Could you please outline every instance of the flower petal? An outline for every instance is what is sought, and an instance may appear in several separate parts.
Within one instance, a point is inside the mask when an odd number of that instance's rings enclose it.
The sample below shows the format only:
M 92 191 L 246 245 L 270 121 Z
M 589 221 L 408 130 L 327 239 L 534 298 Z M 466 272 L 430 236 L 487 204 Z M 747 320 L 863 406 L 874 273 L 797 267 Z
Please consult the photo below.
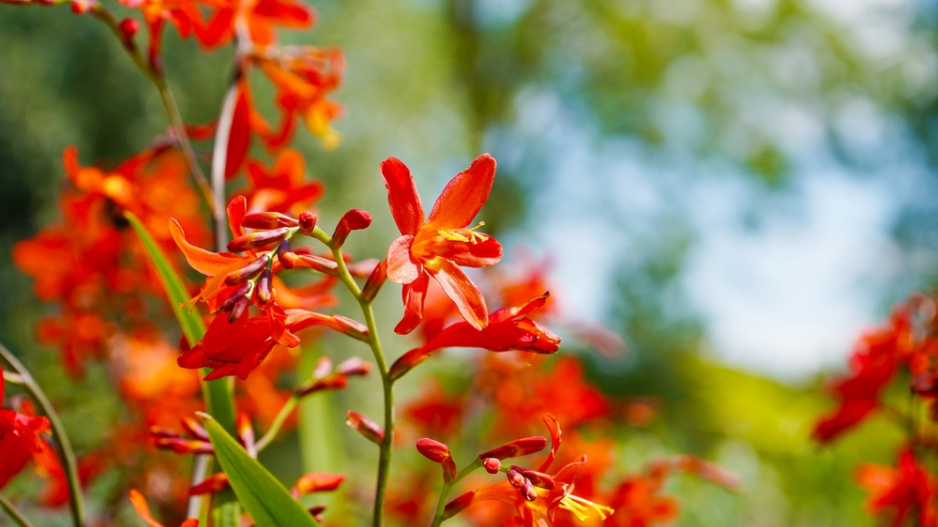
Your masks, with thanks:
M 407 235 L 416 235 L 418 230 L 424 223 L 424 213 L 421 201 L 412 176 L 408 168 L 399 160 L 392 157 L 381 163 L 381 170 L 388 193 L 389 206 L 393 217 L 401 233 Z
M 444 292 L 456 305 L 460 313 L 470 325 L 479 330 L 485 328 L 488 322 L 488 312 L 484 297 L 479 289 L 457 265 L 445 259 L 440 259 L 437 265 L 438 269 L 431 274 L 441 286 Z
M 394 329 L 395 332 L 402 335 L 410 334 L 423 319 L 423 310 L 424 302 L 429 284 L 429 274 L 423 271 L 414 282 L 404 285 L 402 293 L 404 305 L 404 316 Z
M 483 154 L 473 161 L 470 167 L 456 176 L 448 183 L 435 203 L 428 219 L 427 228 L 437 229 L 444 228 L 462 228 L 468 226 L 487 200 L 493 185 L 496 167 L 496 161 L 488 154 Z
M 189 265 L 197 271 L 207 276 L 214 276 L 220 274 L 227 274 L 241 262 L 245 263 L 252 257 L 215 253 L 190 244 L 186 241 L 183 229 L 175 219 L 171 219 L 169 226 L 170 232 L 175 242 L 184 255 Z
M 422 266 L 418 263 L 413 261 L 411 257 L 410 250 L 414 237 L 411 235 L 405 235 L 394 240 L 389 247 L 387 255 L 387 275 L 390 280 L 396 283 L 407 284 L 411 283 L 418 278 L 422 270 Z
M 234 239 L 247 234 L 242 225 L 244 217 L 247 211 L 247 200 L 242 194 L 231 199 L 227 207 L 227 214 L 229 227 Z

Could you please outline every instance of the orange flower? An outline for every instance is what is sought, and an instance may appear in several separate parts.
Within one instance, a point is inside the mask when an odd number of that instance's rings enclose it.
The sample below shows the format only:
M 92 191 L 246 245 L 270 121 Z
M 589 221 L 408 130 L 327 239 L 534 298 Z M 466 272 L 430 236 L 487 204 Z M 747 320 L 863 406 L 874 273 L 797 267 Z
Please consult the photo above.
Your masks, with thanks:
M 134 508 L 139 516 L 146 521 L 149 527 L 164 527 L 162 524 L 153 519 L 145 499 L 139 491 L 132 489 L 129 494 L 129 498 Z M 197 519 L 187 519 L 180 524 L 179 527 L 197 527 L 199 523 Z
M 10 409 L 0 408 L 0 466 L 0 489 L 24 468 L 28 461 L 42 452 L 45 442 L 40 435 L 49 432 L 50 425 L 47 418 L 22 414 Z M 0 402 L 2 402 L 5 385 L 2 375 L 3 371 L 0 367 Z
M 272 167 L 268 168 L 256 160 L 248 160 L 247 173 L 251 187 L 235 193 L 247 196 L 249 212 L 275 212 L 287 214 L 295 217 L 306 210 L 323 195 L 324 185 L 318 181 L 305 182 L 305 161 L 300 153 L 292 149 L 284 149 L 278 155 Z
M 885 516 L 893 521 L 889 524 L 896 527 L 903 526 L 908 518 L 916 518 L 920 527 L 935 527 L 938 523 L 938 481 L 927 469 L 924 465 L 916 460 L 915 455 L 911 449 L 906 448 L 900 451 L 896 468 L 865 464 L 858 469 L 855 477 L 860 486 L 870 494 L 866 506 L 871 513 Z
M 248 39 L 256 46 L 269 46 L 276 43 L 275 27 L 280 26 L 293 29 L 308 29 L 315 23 L 315 12 L 304 3 L 287 0 L 231 0 L 218 9 L 207 23 L 194 28 L 198 39 L 202 44 L 210 48 L 226 44 L 236 36 Z M 241 28 L 245 30 L 242 35 Z
M 394 330 L 400 334 L 410 333 L 422 321 L 424 300 L 431 276 L 437 281 L 468 323 L 477 330 L 483 329 L 488 322 L 488 310 L 481 292 L 459 266 L 482 267 L 493 265 L 501 259 L 502 247 L 493 237 L 466 228 L 487 200 L 493 184 L 496 166 L 495 160 L 485 153 L 474 161 L 468 169 L 460 173 L 449 182 L 435 203 L 428 219 L 424 220 L 424 211 L 411 173 L 401 161 L 391 157 L 380 165 L 388 192 L 390 210 L 402 235 L 390 244 L 387 256 L 387 273 L 390 280 L 403 284 L 404 317 Z

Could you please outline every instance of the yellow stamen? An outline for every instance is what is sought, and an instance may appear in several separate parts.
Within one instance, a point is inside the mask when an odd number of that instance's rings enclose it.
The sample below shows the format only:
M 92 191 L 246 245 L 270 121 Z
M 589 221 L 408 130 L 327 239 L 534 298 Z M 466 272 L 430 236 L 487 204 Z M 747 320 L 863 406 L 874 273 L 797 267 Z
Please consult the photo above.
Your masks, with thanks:
M 482 233 L 476 233 L 475 230 L 485 225 L 485 221 L 481 221 L 475 226 L 468 229 L 442 229 L 438 230 L 439 235 L 448 240 L 453 241 L 466 242 L 474 244 L 485 240 L 489 237 Z
M 563 497 L 560 502 L 560 508 L 570 511 L 581 521 L 585 521 L 593 517 L 593 513 L 597 514 L 602 521 L 615 512 L 612 508 L 594 503 L 578 496 L 570 494 Z

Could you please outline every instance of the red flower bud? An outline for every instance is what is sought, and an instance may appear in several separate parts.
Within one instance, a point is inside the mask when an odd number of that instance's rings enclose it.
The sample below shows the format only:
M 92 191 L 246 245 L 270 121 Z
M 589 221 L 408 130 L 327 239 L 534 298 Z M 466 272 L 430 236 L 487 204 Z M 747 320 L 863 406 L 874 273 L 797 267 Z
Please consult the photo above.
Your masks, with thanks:
M 385 438 L 385 431 L 375 422 L 366 416 L 349 410 L 347 414 L 346 424 L 356 430 L 367 439 L 377 444 L 383 442 Z
M 362 292 L 362 297 L 366 302 L 370 302 L 374 299 L 387 278 L 387 265 L 385 260 L 381 260 L 374 268 L 364 286 Z
M 416 348 L 409 351 L 397 359 L 392 365 L 389 371 L 389 376 L 392 380 L 396 380 L 421 363 L 429 358 L 433 354 L 425 352 L 423 348 Z
M 199 440 L 192 440 L 180 438 L 169 438 L 157 437 L 155 440 L 155 446 L 160 449 L 171 450 L 179 454 L 214 454 L 214 450 L 210 442 Z
M 277 251 L 277 256 L 284 269 L 291 269 L 295 266 L 297 259 L 296 254 L 292 252 L 292 248 L 288 240 L 284 240 L 279 244 Z
M 80 15 L 89 12 L 95 8 L 98 4 L 96 0 L 73 0 L 71 7 L 72 12 Z
M 304 212 L 299 215 L 298 219 L 300 228 L 302 233 L 308 235 L 313 232 L 317 222 L 317 217 L 309 212 Z
M 186 431 L 192 437 L 206 441 L 210 440 L 207 432 L 203 426 L 195 419 L 191 417 L 186 417 L 181 420 L 181 424 Z
M 345 479 L 345 475 L 341 474 L 334 474 L 327 472 L 308 472 L 301 476 L 290 491 L 291 493 L 295 492 L 301 496 L 313 492 L 322 492 L 337 489 Z
M 441 463 L 451 458 L 451 454 L 447 446 L 440 442 L 427 438 L 422 438 L 417 441 L 416 446 L 419 453 L 428 459 L 437 463 Z
M 230 312 L 238 301 L 247 296 L 247 294 L 251 288 L 251 284 L 245 281 L 241 286 L 235 289 L 221 305 L 220 310 L 222 312 Z
M 526 482 L 526 479 L 522 476 L 520 472 L 516 467 L 513 467 L 507 471 L 506 476 L 509 482 L 513 487 L 518 488 L 522 488 Z
M 249 297 L 243 296 L 237 299 L 234 304 L 229 315 L 228 319 L 229 323 L 233 323 L 238 320 L 244 315 L 250 304 Z
M 237 414 L 236 423 L 236 429 L 241 443 L 249 455 L 255 459 L 257 456 L 257 449 L 255 443 L 255 434 L 249 416 L 245 413 L 241 412 Z
M 337 390 L 345 388 L 348 384 L 348 380 L 346 376 L 342 375 L 330 375 L 325 377 L 303 385 L 295 389 L 294 392 L 297 397 L 302 397 L 316 392 L 328 390 Z
M 372 220 L 371 216 L 367 211 L 356 209 L 352 209 L 345 213 L 338 223 L 332 236 L 332 241 L 335 246 L 340 247 L 344 244 L 351 231 L 356 230 L 361 230 L 366 228 L 371 225 Z
M 225 283 L 230 286 L 236 285 L 242 283 L 251 278 L 257 275 L 267 266 L 269 256 L 265 255 L 249 263 L 243 267 L 227 274 L 225 278 Z
M 322 273 L 332 275 L 336 274 L 338 267 L 335 261 L 316 255 L 299 255 L 294 265 L 300 265 Z
M 521 474 L 535 486 L 549 490 L 553 489 L 555 487 L 555 483 L 552 477 L 548 474 L 533 470 L 522 470 Z
M 256 284 L 256 296 L 260 305 L 265 305 L 270 301 L 272 294 L 272 288 L 271 284 L 272 278 L 272 274 L 270 269 L 264 269 L 261 273 Z
M 281 241 L 289 234 L 289 228 L 281 228 L 267 231 L 260 231 L 240 236 L 228 243 L 227 247 L 230 252 L 239 252 Z
M 523 456 L 538 452 L 546 447 L 547 443 L 547 439 L 541 436 L 534 436 L 525 438 L 517 439 L 496 448 L 478 455 L 479 459 L 494 458 L 501 460 Z
M 120 22 L 119 28 L 122 35 L 126 43 L 129 44 L 131 40 L 139 30 L 139 24 L 137 20 L 133 18 L 126 18 Z
M 483 461 L 483 468 L 490 474 L 494 474 L 498 473 L 501 467 L 501 463 L 499 459 L 495 458 L 485 458 Z
M 179 432 L 154 426 L 149 428 L 149 434 L 155 438 L 180 438 L 183 436 Z
M 444 518 L 448 519 L 458 514 L 472 504 L 475 495 L 475 491 L 469 491 L 446 504 L 444 511 Z
M 347 376 L 366 376 L 370 371 L 373 364 L 358 357 L 352 357 L 345 360 L 338 365 L 335 371 L 340 374 Z
M 526 480 L 524 485 L 522 486 L 521 491 L 524 498 L 528 501 L 535 501 L 537 498 L 537 494 L 536 490 L 530 481 Z
M 256 212 L 246 214 L 243 218 L 241 227 L 259 230 L 268 230 L 286 227 L 296 227 L 300 224 L 298 220 L 277 212 Z
M 227 475 L 223 472 L 220 472 L 209 476 L 198 484 L 190 488 L 189 493 L 191 495 L 199 495 L 215 493 L 229 487 L 229 483 Z

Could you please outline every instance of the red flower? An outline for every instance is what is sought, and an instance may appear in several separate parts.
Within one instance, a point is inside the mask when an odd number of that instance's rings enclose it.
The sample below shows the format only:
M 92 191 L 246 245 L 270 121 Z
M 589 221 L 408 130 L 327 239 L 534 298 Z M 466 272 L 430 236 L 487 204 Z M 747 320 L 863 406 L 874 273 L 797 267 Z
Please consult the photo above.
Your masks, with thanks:
M 903 526 L 908 518 L 917 518 L 919 527 L 935 527 L 938 523 L 938 503 L 935 498 L 938 493 L 938 480 L 928 472 L 926 468 L 916 460 L 913 452 L 909 449 L 903 449 L 899 455 L 897 468 L 885 467 L 872 464 L 864 464 L 856 472 L 856 480 L 870 495 L 866 506 L 873 514 L 886 514 L 892 519 L 891 526 L 896 527 Z
M 195 28 L 198 40 L 204 45 L 210 47 L 220 46 L 232 40 L 237 33 L 239 37 L 248 39 L 257 46 L 268 46 L 276 43 L 275 27 L 281 26 L 293 29 L 306 29 L 312 27 L 315 20 L 315 12 L 303 3 L 289 0 L 234 0 L 228 2 L 214 14 L 207 24 Z M 239 33 L 242 29 L 246 30 L 244 34 Z
M 40 434 L 48 432 L 50 426 L 47 418 L 25 415 L 10 409 L 0 408 L 0 465 L 0 489 L 24 468 L 28 461 L 42 452 L 45 443 Z M 2 368 L 0 368 L 0 401 L 2 401 L 5 386 L 2 374 Z
M 132 489 L 129 494 L 129 498 L 135 510 L 140 517 L 145 520 L 149 527 L 164 527 L 162 524 L 153 519 L 150 513 L 149 508 L 144 497 L 139 491 Z M 180 524 L 179 527 L 197 527 L 199 523 L 198 520 L 192 519 L 187 519 Z
M 467 321 L 458 322 L 445 328 L 423 346 L 411 350 L 398 359 L 392 366 L 389 373 L 392 378 L 397 379 L 411 369 L 428 358 L 433 352 L 446 347 L 478 347 L 497 352 L 513 350 L 522 350 L 542 354 L 549 354 L 557 351 L 560 338 L 530 319 L 524 317 L 524 315 L 544 305 L 549 296 L 546 292 L 543 296 L 533 299 L 521 307 L 499 309 L 488 316 L 487 323 L 482 329 L 478 329 Z
M 490 155 L 484 154 L 474 161 L 469 168 L 456 176 L 448 183 L 434 205 L 429 217 L 425 222 L 423 208 L 412 176 L 407 167 L 395 157 L 382 162 L 381 169 L 388 192 L 390 210 L 402 235 L 390 244 L 387 257 L 389 280 L 403 284 L 404 316 L 395 329 L 398 334 L 409 334 L 423 319 L 423 306 L 430 276 L 436 280 L 472 327 L 479 331 L 487 325 L 488 310 L 481 292 L 459 267 L 486 267 L 498 262 L 502 255 L 501 245 L 492 237 L 466 228 L 487 200 L 494 181 L 496 162 Z
M 248 210 L 252 212 L 278 212 L 296 216 L 305 211 L 322 196 L 324 190 L 323 183 L 316 181 L 304 182 L 305 170 L 305 161 L 300 153 L 291 149 L 284 149 L 278 155 L 272 167 L 268 168 L 256 160 L 249 160 L 247 164 L 247 172 L 250 188 L 235 193 L 248 196 Z

